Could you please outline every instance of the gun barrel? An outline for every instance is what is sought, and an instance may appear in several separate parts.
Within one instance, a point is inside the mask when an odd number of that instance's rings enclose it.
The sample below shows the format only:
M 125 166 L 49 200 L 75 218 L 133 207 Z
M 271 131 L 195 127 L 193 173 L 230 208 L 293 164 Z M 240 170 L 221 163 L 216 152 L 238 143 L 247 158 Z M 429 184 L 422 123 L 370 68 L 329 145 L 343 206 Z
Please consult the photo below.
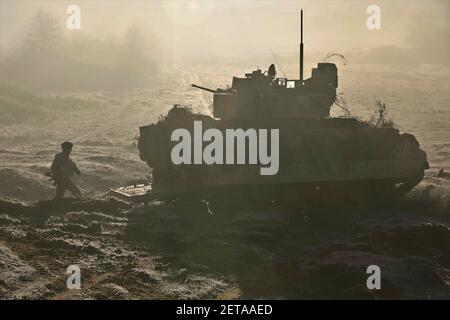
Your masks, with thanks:
M 217 93 L 217 91 L 215 90 L 200 86 L 193 84 L 191 84 L 192 87 L 200 89 L 206 91 L 213 93 Z

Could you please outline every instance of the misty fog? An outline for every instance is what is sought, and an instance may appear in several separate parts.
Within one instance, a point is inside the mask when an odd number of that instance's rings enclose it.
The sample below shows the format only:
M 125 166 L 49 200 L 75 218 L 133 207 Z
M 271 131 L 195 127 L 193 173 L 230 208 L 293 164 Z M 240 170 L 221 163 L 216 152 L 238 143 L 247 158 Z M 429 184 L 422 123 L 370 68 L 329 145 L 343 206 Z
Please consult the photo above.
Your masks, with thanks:
M 81 30 L 70 30 L 66 27 L 68 1 L 0 1 L 0 57 L 1 79 L 45 91 L 88 91 L 128 89 L 140 85 L 149 85 L 156 80 L 161 68 L 178 66 L 181 70 L 192 64 L 203 66 L 236 64 L 236 61 L 248 61 L 247 68 L 262 67 L 273 60 L 270 50 L 276 53 L 287 76 L 294 77 L 298 74 L 299 10 L 305 9 L 305 37 L 306 65 L 311 66 L 331 52 L 342 53 L 352 63 L 374 63 L 392 65 L 431 63 L 449 65 L 450 45 L 450 3 L 446 1 L 376 1 L 381 9 L 382 30 L 368 30 L 366 8 L 372 2 L 362 1 L 224 1 L 220 0 L 194 1 L 136 1 L 123 3 L 108 1 L 78 1 L 81 11 Z

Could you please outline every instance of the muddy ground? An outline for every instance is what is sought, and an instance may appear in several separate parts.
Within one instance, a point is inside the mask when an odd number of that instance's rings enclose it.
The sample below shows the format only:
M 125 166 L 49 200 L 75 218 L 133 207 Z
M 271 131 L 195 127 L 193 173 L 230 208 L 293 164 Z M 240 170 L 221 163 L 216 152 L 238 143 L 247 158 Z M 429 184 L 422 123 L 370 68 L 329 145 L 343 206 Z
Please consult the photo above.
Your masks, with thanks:
M 287 208 L 277 204 L 261 207 L 253 205 L 210 213 L 202 202 L 157 202 L 142 204 L 133 204 L 108 196 L 85 200 L 64 199 L 58 202 L 46 201 L 27 203 L 6 199 L 0 200 L 0 299 L 220 299 L 227 298 L 262 299 L 266 298 L 285 299 L 345 298 L 450 299 L 450 257 L 449 202 L 443 198 L 438 184 L 443 179 L 430 177 L 428 187 L 423 184 L 412 193 L 388 208 L 368 212 L 361 208 Z M 366 267 L 374 264 L 379 265 L 382 271 L 382 290 L 370 291 L 366 288 Z M 82 281 L 81 290 L 68 290 L 66 286 L 68 265 L 78 265 L 81 269 Z

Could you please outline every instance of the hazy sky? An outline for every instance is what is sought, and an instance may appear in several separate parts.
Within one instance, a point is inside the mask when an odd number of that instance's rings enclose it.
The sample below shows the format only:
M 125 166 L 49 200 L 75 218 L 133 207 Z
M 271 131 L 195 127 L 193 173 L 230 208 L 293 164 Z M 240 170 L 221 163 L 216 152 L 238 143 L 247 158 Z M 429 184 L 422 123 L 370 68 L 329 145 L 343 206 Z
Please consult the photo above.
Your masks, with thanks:
M 279 53 L 296 51 L 298 47 L 299 37 L 299 10 L 304 8 L 306 50 L 310 52 L 319 51 L 349 50 L 355 48 L 369 48 L 385 45 L 409 46 L 408 38 L 413 30 L 428 30 L 425 35 L 433 34 L 433 28 L 449 28 L 450 16 L 450 1 L 445 0 L 441 1 L 338 1 L 299 1 L 199 0 L 172 1 L 15 1 L 0 0 L 0 46 L 7 48 L 21 39 L 31 16 L 40 8 L 45 8 L 52 12 L 64 25 L 67 18 L 66 9 L 69 4 L 78 4 L 81 8 L 82 28 L 81 32 L 95 36 L 107 37 L 121 34 L 131 24 L 139 26 L 159 39 L 166 53 L 179 56 L 206 55 L 216 57 L 258 53 L 267 53 L 269 48 Z M 369 4 L 378 4 L 381 8 L 382 30 L 368 30 L 366 26 L 367 16 L 366 9 Z

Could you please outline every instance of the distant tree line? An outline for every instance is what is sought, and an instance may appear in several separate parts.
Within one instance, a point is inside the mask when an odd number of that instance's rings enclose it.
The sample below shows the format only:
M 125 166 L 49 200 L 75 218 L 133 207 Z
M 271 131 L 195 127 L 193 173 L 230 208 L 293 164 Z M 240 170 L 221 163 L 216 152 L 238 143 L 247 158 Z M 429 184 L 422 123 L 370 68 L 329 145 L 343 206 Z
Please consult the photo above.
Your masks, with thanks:
M 151 82 L 158 70 L 158 47 L 153 39 L 134 26 L 130 26 L 122 37 L 114 39 L 98 39 L 78 31 L 67 33 L 54 17 L 49 13 L 40 9 L 32 18 L 29 24 L 27 33 L 22 42 L 10 52 L 6 52 L 0 48 L 0 60 L 1 78 L 40 90 L 49 91 L 86 91 L 109 90 L 124 90 Z

